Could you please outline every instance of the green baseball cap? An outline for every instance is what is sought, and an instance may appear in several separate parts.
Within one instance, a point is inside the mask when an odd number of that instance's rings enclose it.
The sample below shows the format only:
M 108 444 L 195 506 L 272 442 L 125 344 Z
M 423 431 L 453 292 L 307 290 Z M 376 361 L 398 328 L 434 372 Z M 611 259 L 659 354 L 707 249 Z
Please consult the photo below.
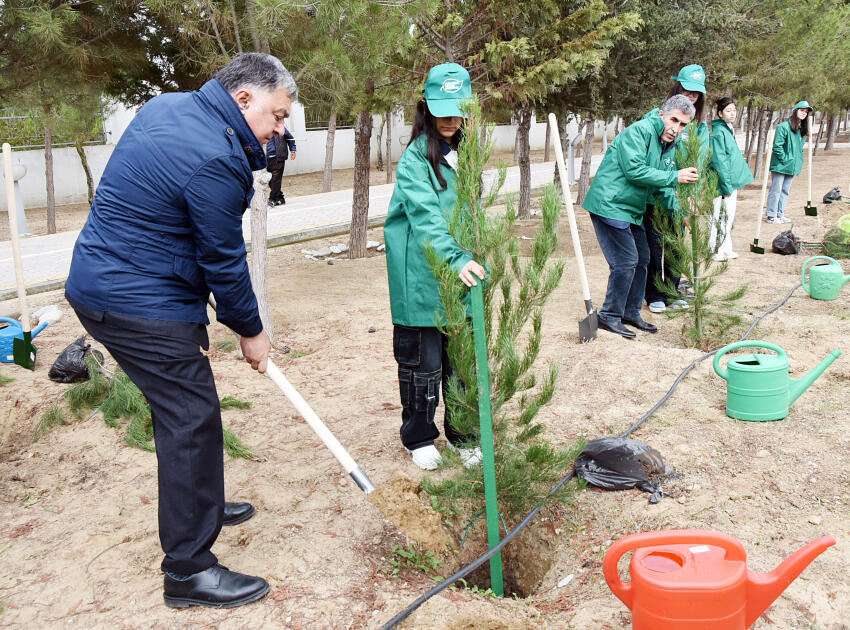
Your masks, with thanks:
M 435 66 L 429 71 L 424 90 L 424 96 L 429 110 L 434 117 L 448 117 L 455 116 L 460 117 L 464 116 L 459 105 L 464 101 L 472 99 L 472 93 L 470 76 L 466 69 L 455 63 L 446 63 Z
M 794 106 L 793 111 L 795 111 L 799 109 L 807 109 L 811 112 L 814 112 L 814 108 L 811 106 L 807 100 L 803 100 L 799 102 Z
M 682 68 L 677 76 L 670 77 L 679 82 L 685 90 L 706 93 L 705 82 L 706 77 L 704 69 L 699 64 L 691 64 Z

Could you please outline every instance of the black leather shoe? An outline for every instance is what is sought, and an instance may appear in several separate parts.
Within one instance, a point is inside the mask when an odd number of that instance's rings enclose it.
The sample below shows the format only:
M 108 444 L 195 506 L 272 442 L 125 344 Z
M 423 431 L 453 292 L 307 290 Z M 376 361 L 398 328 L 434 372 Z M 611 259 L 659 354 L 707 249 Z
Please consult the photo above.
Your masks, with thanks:
M 608 322 L 599 317 L 598 322 L 599 328 L 618 334 L 628 339 L 632 339 L 636 337 L 636 333 L 633 331 L 627 328 L 620 322 Z
M 256 510 L 250 503 L 244 502 L 236 503 L 226 502 L 224 509 L 222 526 L 232 526 L 243 522 L 249 519 L 255 514 Z
M 231 571 L 217 564 L 207 570 L 194 574 L 185 580 L 176 580 L 166 574 L 164 578 L 164 601 L 167 606 L 177 608 L 185 608 L 194 605 L 219 608 L 232 608 L 255 601 L 266 595 L 269 590 L 269 585 L 263 578 L 251 576 Z
M 655 333 L 658 332 L 658 327 L 654 325 L 647 322 L 639 316 L 635 319 L 622 318 L 623 323 L 628 324 L 637 328 L 640 330 L 651 333 Z

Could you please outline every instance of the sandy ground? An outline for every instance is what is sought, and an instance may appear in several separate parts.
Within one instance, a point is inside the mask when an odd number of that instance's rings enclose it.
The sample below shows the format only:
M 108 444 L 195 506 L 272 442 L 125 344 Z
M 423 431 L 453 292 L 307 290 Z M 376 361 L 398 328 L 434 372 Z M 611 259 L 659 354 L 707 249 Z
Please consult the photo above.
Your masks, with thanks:
M 394 545 L 406 545 L 405 537 L 367 501 L 271 381 L 255 373 L 232 352 L 210 352 L 220 394 L 253 401 L 253 409 L 224 411 L 224 422 L 253 447 L 262 461 L 226 460 L 228 498 L 253 501 L 259 512 L 249 522 L 224 530 L 213 549 L 226 567 L 267 577 L 273 589 L 261 602 L 230 610 L 170 610 L 162 604 L 156 514 L 156 456 L 124 446 L 121 432 L 106 426 L 100 416 L 55 429 L 35 445 L 30 440 L 41 410 L 68 387 L 48 381 L 47 372 L 58 353 L 83 331 L 58 291 L 32 297 L 33 306 L 60 304 L 66 317 L 37 336 L 39 356 L 35 373 L 4 364 L 0 373 L 16 380 L 0 388 L 0 620 L 4 628 L 223 628 L 376 629 L 435 583 L 421 572 L 404 570 L 395 578 L 387 576 Z M 840 630 L 850 628 L 850 551 L 847 396 L 850 391 L 850 359 L 845 354 L 793 405 L 790 416 L 782 422 L 746 423 L 725 417 L 725 384 L 704 361 L 682 383 L 667 404 L 632 436 L 655 446 L 679 475 L 660 504 L 649 505 L 645 493 L 584 490 L 553 528 L 552 565 L 531 597 L 495 599 L 463 590 L 446 591 L 423 605 L 399 628 L 469 630 L 552 628 L 626 630 L 631 614 L 608 590 L 600 568 L 610 542 L 630 533 L 667 528 L 702 528 L 723 531 L 743 541 L 753 571 L 768 571 L 808 541 L 829 532 L 839 543 L 824 553 L 774 603 L 753 628 Z M 421 478 L 398 440 L 399 412 L 384 259 L 336 260 L 334 265 L 305 259 L 295 245 L 270 250 L 269 281 L 277 341 L 291 346 L 293 352 L 273 358 L 378 486 L 388 483 L 399 473 Z M 559 390 L 540 415 L 552 443 L 562 445 L 624 431 L 667 391 L 677 374 L 701 353 L 683 346 L 678 322 L 644 312 L 662 331 L 629 341 L 602 331 L 594 344 L 577 344 L 577 320 L 583 309 L 565 220 L 561 228 L 567 273 L 546 307 L 541 367 L 554 362 L 560 365 Z M 832 302 L 815 301 L 799 289 L 783 307 L 760 324 L 751 338 L 770 340 L 787 350 L 793 377 L 799 377 L 850 337 L 850 288 Z M 787 257 L 749 253 L 760 190 L 752 186 L 741 193 L 734 237 L 740 258 L 732 262 L 720 288 L 749 284 L 739 308 L 755 315 L 772 306 L 796 284 L 805 254 Z M 812 241 L 846 211 L 823 205 L 819 217 L 804 217 L 805 178 L 793 184 L 788 210 L 801 237 Z M 847 180 L 850 153 L 839 151 L 816 157 L 815 197 Z M 602 302 L 607 273 L 585 213 L 578 211 L 594 300 Z M 226 328 L 214 323 L 209 330 L 213 341 L 231 338 Z M 781 226 L 762 224 L 762 241 L 769 244 Z

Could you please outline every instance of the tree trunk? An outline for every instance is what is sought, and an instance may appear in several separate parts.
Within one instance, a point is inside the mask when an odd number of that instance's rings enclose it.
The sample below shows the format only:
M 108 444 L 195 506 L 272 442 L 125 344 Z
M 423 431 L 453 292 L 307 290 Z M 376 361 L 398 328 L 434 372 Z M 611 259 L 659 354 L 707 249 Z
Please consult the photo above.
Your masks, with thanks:
M 824 117 L 822 116 L 816 137 L 815 142 L 813 149 L 813 155 L 817 155 L 818 147 L 819 144 L 824 131 Z M 814 132 L 814 116 L 812 116 L 811 119 L 810 132 L 809 130 L 810 137 Z
M 558 136 L 561 144 L 562 150 L 566 143 L 569 143 L 568 130 L 568 111 L 566 105 L 561 104 L 559 108 L 558 115 Z M 557 189 L 560 189 L 560 174 L 557 163 L 554 168 L 553 182 Z
M 544 152 L 544 162 L 548 162 L 550 159 L 550 155 L 551 141 L 550 136 L 551 134 L 549 121 L 547 116 L 546 128 L 546 132 Z
M 745 159 L 749 162 L 751 155 L 752 155 L 757 131 L 760 127 L 761 119 L 763 112 L 763 108 L 748 109 L 748 124 L 745 147 Z
M 393 181 L 392 143 L 392 112 L 388 111 L 386 115 L 387 122 L 386 135 L 386 183 L 392 183 Z
M 376 165 L 377 170 L 383 170 L 384 166 L 382 151 L 383 131 L 385 122 L 385 118 L 382 113 L 381 119 L 377 133 L 376 142 L 377 146 Z
M 326 146 L 323 179 L 323 192 L 330 192 L 332 187 L 332 170 L 334 147 L 337 114 L 336 110 L 332 110 L 329 119 L 326 138 Z
M 840 121 L 840 116 L 838 114 L 829 117 L 827 128 L 827 134 L 826 143 L 824 149 L 825 151 L 829 151 L 833 149 Z
M 44 116 L 45 138 L 45 170 L 47 201 L 47 229 L 49 234 L 56 234 L 56 223 L 55 192 L 53 166 L 52 143 L 52 133 L 50 119 L 51 105 L 43 105 Z
M 531 193 L 530 153 L 529 134 L 532 115 L 532 108 L 526 104 L 521 106 L 517 112 L 518 120 L 516 139 L 520 177 L 520 192 L 517 217 L 521 219 L 526 219 L 530 217 L 531 205 L 530 199 Z
M 75 148 L 80 158 L 82 166 L 84 170 L 86 178 L 88 195 L 88 203 L 90 207 L 93 202 L 94 192 L 94 186 L 92 174 L 89 166 L 82 142 L 78 141 L 75 145 Z
M 585 136 L 583 142 L 582 164 L 581 166 L 576 199 L 576 203 L 580 205 L 582 204 L 589 188 L 592 154 L 594 135 L 594 120 L 589 113 L 585 122 Z
M 266 53 L 270 53 L 270 49 L 268 40 L 260 34 L 256 21 L 256 0 L 246 0 L 246 13 L 249 24 L 249 28 L 251 35 L 254 48 L 254 51 Z
M 757 179 L 762 171 L 762 164 L 764 160 L 767 147 L 766 142 L 772 118 L 772 110 L 764 108 L 762 112 L 759 128 L 758 140 L 756 150 L 756 163 L 754 171 L 754 175 Z
M 367 236 L 369 201 L 370 156 L 370 143 L 372 132 L 372 120 L 371 113 L 364 108 L 358 115 L 355 130 L 355 153 L 354 182 L 351 225 L 350 229 L 349 256 L 353 259 L 366 257 L 367 253 Z
M 269 304 L 266 277 L 267 261 L 267 214 L 268 198 L 270 193 L 269 182 L 272 174 L 263 170 L 254 172 L 254 187 L 255 193 L 252 199 L 250 208 L 251 234 L 251 275 L 253 288 L 258 302 L 259 311 L 263 326 L 272 343 L 274 343 L 274 328 Z

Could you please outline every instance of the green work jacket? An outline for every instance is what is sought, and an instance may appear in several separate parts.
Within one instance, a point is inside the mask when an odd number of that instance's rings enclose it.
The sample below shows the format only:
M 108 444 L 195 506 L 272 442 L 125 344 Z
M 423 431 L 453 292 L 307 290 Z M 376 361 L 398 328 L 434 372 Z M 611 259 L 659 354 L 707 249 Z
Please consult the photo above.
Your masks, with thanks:
M 625 221 L 638 225 L 642 224 L 647 204 L 652 202 L 651 196 L 659 189 L 673 185 L 678 179 L 677 172 L 662 164 L 660 135 L 664 132 L 664 121 L 657 115 L 643 119 L 629 126 L 614 138 L 605 155 L 582 205 L 588 211 L 599 216 Z
M 778 125 L 775 133 L 772 156 L 770 163 L 770 171 L 793 176 L 799 175 L 802 169 L 803 159 L 803 138 L 800 131 L 792 132 L 790 121 L 786 120 Z
M 438 284 L 427 261 L 424 248 L 429 243 L 440 257 L 446 260 L 457 274 L 473 256 L 458 244 L 448 231 L 447 218 L 454 208 L 456 199 L 456 175 L 453 169 L 444 162 L 439 167 L 448 187 L 442 191 L 433 169 L 427 158 L 427 138 L 423 133 L 404 152 L 397 165 L 395 186 L 384 227 L 389 290 L 393 324 L 415 327 L 432 327 L 441 322 L 444 311 L 440 298 Z
M 734 191 L 752 182 L 754 177 L 735 139 L 733 131 L 726 121 L 716 118 L 712 121 L 711 134 L 711 143 L 712 153 L 710 166 L 717 173 L 719 194 L 725 196 L 731 195 Z

